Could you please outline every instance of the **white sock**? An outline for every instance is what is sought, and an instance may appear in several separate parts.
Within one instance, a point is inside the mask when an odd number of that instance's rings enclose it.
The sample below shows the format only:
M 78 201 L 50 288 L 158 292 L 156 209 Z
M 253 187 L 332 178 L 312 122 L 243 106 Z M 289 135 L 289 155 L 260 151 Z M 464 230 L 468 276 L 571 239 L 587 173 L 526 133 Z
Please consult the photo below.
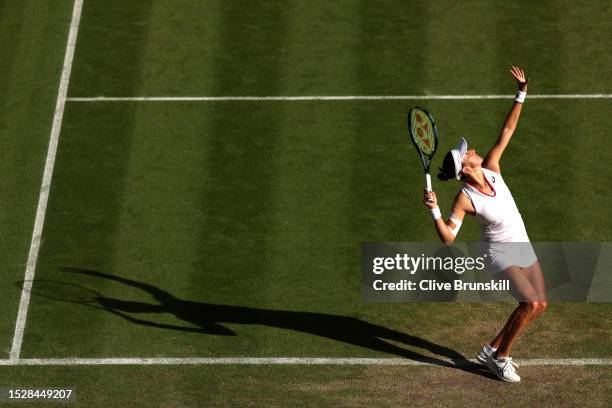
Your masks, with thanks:
M 486 352 L 489 354 L 491 354 L 497 350 L 497 349 L 493 347 L 488 344 L 487 343 L 484 347 Z
M 500 362 L 504 362 L 509 358 L 507 357 L 497 357 L 496 360 Z

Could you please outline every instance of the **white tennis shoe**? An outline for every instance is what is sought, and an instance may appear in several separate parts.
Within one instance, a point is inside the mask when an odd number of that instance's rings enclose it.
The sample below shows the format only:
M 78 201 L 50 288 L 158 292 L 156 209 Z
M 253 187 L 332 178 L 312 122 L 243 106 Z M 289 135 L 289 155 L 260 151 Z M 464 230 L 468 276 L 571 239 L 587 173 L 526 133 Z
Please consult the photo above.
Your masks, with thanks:
M 507 357 L 503 362 L 493 357 L 493 355 L 489 355 L 487 359 L 487 365 L 492 372 L 496 374 L 499 379 L 508 382 L 520 382 L 521 379 L 514 368 L 519 366 L 514 362 L 513 362 L 511 357 Z
M 477 360 L 481 363 L 486 366 L 487 364 L 487 359 L 489 355 L 493 355 L 494 353 L 497 349 L 492 347 L 488 344 L 487 344 L 483 346 L 483 347 L 476 355 Z

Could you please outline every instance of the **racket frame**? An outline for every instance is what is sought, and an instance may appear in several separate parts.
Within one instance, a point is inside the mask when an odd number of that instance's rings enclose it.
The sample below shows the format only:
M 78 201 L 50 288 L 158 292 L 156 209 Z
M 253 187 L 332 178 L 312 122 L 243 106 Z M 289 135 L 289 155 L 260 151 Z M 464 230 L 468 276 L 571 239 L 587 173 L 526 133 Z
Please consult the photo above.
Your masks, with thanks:
M 413 143 L 421 160 L 425 174 L 425 188 L 428 192 L 432 191 L 430 169 L 431 161 L 438 148 L 438 131 L 434 120 L 430 113 L 425 109 L 416 105 L 410 109 L 407 119 L 407 124 L 410 136 Z M 412 113 L 417 110 L 423 112 L 429 120 L 432 126 L 432 131 L 434 139 L 434 150 L 429 154 L 424 153 L 418 145 L 416 139 L 418 136 L 413 133 L 412 118 Z

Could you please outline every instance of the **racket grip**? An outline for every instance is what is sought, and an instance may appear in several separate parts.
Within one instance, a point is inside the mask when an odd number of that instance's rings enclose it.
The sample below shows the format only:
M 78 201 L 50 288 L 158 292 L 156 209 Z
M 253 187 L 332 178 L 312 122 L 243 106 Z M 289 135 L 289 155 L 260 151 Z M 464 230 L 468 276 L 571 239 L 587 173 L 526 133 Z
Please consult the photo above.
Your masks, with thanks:
M 428 173 L 426 173 L 425 176 L 425 188 L 428 192 L 432 191 L 431 179 L 431 175 Z

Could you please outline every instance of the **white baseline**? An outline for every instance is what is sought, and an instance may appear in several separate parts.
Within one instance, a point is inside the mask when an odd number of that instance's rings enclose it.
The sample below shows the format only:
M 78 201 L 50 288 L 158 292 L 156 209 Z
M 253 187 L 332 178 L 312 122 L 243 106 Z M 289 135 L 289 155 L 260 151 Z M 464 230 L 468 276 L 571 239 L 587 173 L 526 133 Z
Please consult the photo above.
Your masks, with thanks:
M 48 149 L 42 181 L 34 226 L 29 251 L 17 318 L 10 356 L 10 360 L 19 360 L 27 316 L 31 290 L 38 256 L 53 171 L 68 88 L 71 70 L 81 13 L 83 0 L 75 0 L 62 70 Z
M 399 358 L 337 358 L 315 357 L 219 357 L 215 358 L 203 357 L 194 357 L 190 358 L 40 358 L 8 359 L 0 360 L 0 366 L 52 366 L 60 365 L 65 366 L 88 365 L 373 365 L 396 366 L 460 366 L 470 364 L 476 364 L 476 360 L 464 360 L 457 362 L 433 358 L 426 361 L 421 361 Z M 599 358 L 573 359 L 532 359 L 516 360 L 523 366 L 612 366 L 612 358 Z
M 339 96 L 312 95 L 308 96 L 150 96 L 128 97 L 109 97 L 105 96 L 85 97 L 68 97 L 66 101 L 75 102 L 204 102 L 227 101 L 357 101 L 380 100 L 489 100 L 512 99 L 516 95 L 351 95 Z M 528 99 L 612 99 L 612 94 L 529 94 Z

